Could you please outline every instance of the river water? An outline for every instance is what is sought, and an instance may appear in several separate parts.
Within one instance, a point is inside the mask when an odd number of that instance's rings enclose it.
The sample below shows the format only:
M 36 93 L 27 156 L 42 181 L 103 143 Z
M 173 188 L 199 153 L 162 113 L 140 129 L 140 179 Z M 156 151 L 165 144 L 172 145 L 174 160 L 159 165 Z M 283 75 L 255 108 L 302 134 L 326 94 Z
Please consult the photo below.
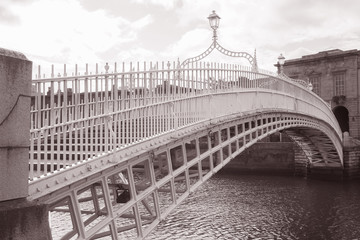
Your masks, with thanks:
M 161 223 L 151 234 L 146 237 L 147 240 L 155 239 L 174 240 L 187 239 L 191 240 L 202 239 L 310 239 L 316 240 L 325 239 L 343 240 L 354 239 L 360 239 L 360 182 L 338 182 L 307 179 L 289 176 L 249 175 L 238 175 L 221 173 L 214 176 L 201 186 L 192 194 Z

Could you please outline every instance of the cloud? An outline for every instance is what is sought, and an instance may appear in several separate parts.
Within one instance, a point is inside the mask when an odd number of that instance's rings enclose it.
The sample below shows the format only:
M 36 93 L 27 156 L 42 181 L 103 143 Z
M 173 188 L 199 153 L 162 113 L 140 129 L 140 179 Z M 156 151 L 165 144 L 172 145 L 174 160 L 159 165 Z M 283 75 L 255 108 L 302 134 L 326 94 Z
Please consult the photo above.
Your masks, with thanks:
M 70 0 L 28 0 L 23 3 L 19 1 L 2 0 L 0 4 L 0 18 L 8 20 L 0 22 L 0 32 L 3 33 L 0 39 L 0 46 L 23 52 L 35 62 L 75 63 L 124 61 L 167 60 L 186 59 L 200 54 L 208 48 L 212 41 L 212 31 L 209 26 L 207 17 L 214 9 L 221 18 L 218 33 L 218 41 L 225 48 L 231 51 L 245 51 L 251 54 L 257 49 L 259 67 L 274 70 L 273 64 L 281 52 L 287 59 L 332 48 L 349 49 L 358 48 L 360 40 L 360 16 L 357 10 L 360 6 L 360 2 L 356 0 L 294 0 L 290 1 L 286 0 L 228 0 L 224 1 L 212 0 L 148 0 L 126 0 L 122 1 L 110 0 L 103 3 L 95 0 Z M 239 62 L 239 59 L 230 58 L 214 52 L 206 60 L 217 59 L 223 61 Z
M 142 18 L 139 19 L 132 23 L 131 22 L 131 27 L 135 29 L 136 30 L 140 30 L 145 27 L 152 23 L 154 21 L 152 16 L 149 14 L 148 14 Z
M 173 9 L 179 4 L 180 0 L 131 0 L 131 1 L 136 3 L 139 4 L 155 5 L 160 6 L 166 9 L 166 10 L 170 10 Z
M 0 21 L 5 22 L 9 24 L 18 24 L 20 21 L 20 19 L 13 13 L 3 6 L 0 5 Z
M 73 63 L 99 62 L 104 60 L 100 56 L 102 52 L 110 51 L 130 42 L 134 42 L 138 41 L 138 33 L 152 21 L 151 15 L 148 15 L 134 22 L 130 22 L 120 16 L 110 16 L 102 9 L 90 12 L 85 10 L 78 2 L 70 0 L 56 0 L 50 1 L 44 0 L 40 0 L 26 5 L 12 5 L 10 10 L 18 13 L 19 25 L 15 28 L 8 24 L 0 24 L 0 32 L 7 32 L 0 38 L 0 44 L 2 47 L 9 48 L 23 52 L 31 59 L 37 63 L 69 63 Z
M 171 56 L 186 57 L 191 57 L 195 55 L 201 54 L 201 51 L 205 50 L 210 46 L 211 42 L 212 41 L 208 41 L 211 34 L 207 30 L 199 28 L 197 28 L 184 33 L 182 36 L 178 41 L 168 47 L 167 52 L 170 52 L 167 54 Z M 207 44 L 203 44 L 206 43 L 207 41 Z

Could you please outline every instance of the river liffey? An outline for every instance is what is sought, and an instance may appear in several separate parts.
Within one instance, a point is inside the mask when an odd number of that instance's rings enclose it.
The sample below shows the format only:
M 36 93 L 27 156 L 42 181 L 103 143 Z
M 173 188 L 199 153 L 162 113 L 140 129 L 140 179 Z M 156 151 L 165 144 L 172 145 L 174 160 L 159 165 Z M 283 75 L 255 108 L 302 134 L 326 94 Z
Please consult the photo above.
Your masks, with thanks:
M 313 240 L 328 239 L 341 240 L 360 239 L 360 182 L 338 182 L 307 179 L 287 176 L 236 175 L 223 173 L 215 175 L 192 194 L 161 223 L 146 239 L 151 240 L 210 239 L 309 239 Z

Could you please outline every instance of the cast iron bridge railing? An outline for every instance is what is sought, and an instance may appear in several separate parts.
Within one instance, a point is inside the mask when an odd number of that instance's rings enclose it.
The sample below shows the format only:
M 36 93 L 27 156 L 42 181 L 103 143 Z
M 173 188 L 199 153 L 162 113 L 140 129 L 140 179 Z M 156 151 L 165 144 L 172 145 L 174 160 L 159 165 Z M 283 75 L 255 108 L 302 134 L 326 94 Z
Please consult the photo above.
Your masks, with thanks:
M 29 178 L 29 199 L 49 204 L 52 219 L 62 218 L 69 220 L 57 234 L 64 239 L 92 239 L 108 236 L 114 239 L 125 237 L 143 238 L 174 208 L 203 182 L 214 174 L 233 158 L 254 143 L 275 132 L 285 130 L 304 151 L 310 167 L 342 167 L 342 135 L 337 122 L 328 105 L 314 93 L 308 90 L 305 82 L 296 82 L 284 76 L 236 65 L 197 62 L 182 66 L 178 63 L 151 63 L 122 65 L 119 72 L 115 64 L 112 73 L 106 63 L 105 73 L 99 73 L 97 65 L 95 74 L 89 73 L 87 65 L 83 76 L 78 73 L 77 66 L 72 77 L 67 75 L 65 66 L 63 75 L 47 78 L 33 80 L 33 92 L 31 114 Z M 51 224 L 56 225 L 56 219 Z

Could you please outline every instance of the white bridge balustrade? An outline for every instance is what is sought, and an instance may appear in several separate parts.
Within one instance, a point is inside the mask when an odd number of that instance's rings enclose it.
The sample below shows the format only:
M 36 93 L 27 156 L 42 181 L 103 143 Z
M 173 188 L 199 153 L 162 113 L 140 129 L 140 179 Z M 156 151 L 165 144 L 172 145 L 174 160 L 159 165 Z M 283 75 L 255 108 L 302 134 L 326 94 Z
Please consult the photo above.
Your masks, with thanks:
M 56 218 L 69 220 L 55 227 L 60 228 L 55 239 L 94 239 L 108 236 L 112 239 L 125 238 L 143 238 L 183 200 L 203 182 L 214 174 L 245 149 L 270 134 L 283 130 L 304 150 L 310 167 L 329 167 L 342 168 L 342 135 L 337 122 L 328 105 L 308 88 L 306 82 L 297 82 L 285 76 L 247 67 L 227 64 L 195 62 L 182 66 L 178 63 L 122 64 L 120 71 L 116 64 L 112 67 L 106 64 L 104 73 L 100 73 L 97 65 L 94 74 L 89 73 L 87 65 L 85 75 L 75 74 L 67 77 L 66 66 L 61 76 L 33 80 L 33 93 L 31 111 L 31 126 L 29 176 L 29 199 L 49 204 L 54 227 Z

